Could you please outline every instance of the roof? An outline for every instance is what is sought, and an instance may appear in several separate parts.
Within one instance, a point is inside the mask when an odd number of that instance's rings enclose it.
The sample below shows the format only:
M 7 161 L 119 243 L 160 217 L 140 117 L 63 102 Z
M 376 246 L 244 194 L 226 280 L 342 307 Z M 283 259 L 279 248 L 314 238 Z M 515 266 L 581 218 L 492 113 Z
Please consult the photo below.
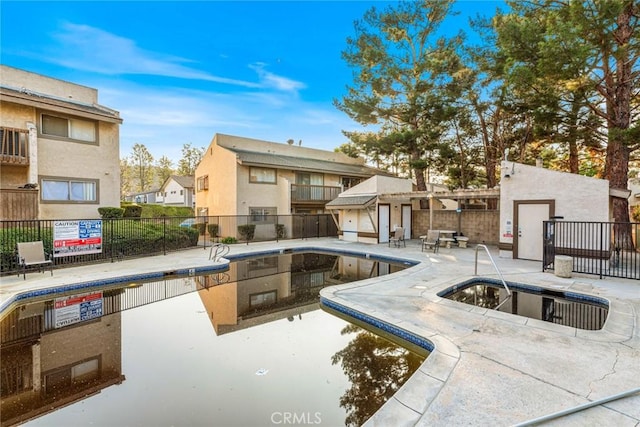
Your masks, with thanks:
M 91 104 L 37 92 L 24 88 L 19 89 L 2 84 L 0 84 L 0 92 L 3 101 L 32 106 L 52 111 L 65 113 L 119 124 L 123 121 L 118 112 L 107 107 L 97 104 Z
M 337 173 L 362 177 L 369 177 L 373 175 L 395 176 L 391 173 L 365 165 L 364 159 L 351 157 L 341 152 L 321 150 L 297 145 L 292 145 L 221 134 L 216 134 L 215 139 L 217 145 L 236 154 L 239 163 L 244 165 L 282 168 L 303 171 L 325 173 Z
M 192 188 L 194 187 L 195 179 L 193 175 L 189 176 L 186 176 L 170 175 L 164 182 L 161 187 L 161 190 L 164 189 L 169 181 L 172 180 L 174 181 L 184 188 Z
M 347 164 L 337 162 L 305 158 L 279 155 L 277 154 L 251 152 L 235 150 L 239 163 L 249 166 L 266 166 L 314 172 L 331 172 L 351 175 L 368 177 L 377 174 L 391 176 L 390 173 L 363 165 Z
M 377 199 L 377 195 L 359 195 L 357 196 L 345 196 L 339 197 L 331 201 L 325 205 L 325 209 L 362 209 L 366 208 L 374 203 Z

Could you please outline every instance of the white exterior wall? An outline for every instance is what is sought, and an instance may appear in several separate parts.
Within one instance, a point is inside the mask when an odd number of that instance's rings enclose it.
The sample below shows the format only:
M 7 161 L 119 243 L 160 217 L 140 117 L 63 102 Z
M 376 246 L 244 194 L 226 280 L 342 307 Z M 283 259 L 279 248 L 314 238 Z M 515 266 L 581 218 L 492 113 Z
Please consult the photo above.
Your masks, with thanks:
M 164 205 L 179 206 L 185 206 L 192 207 L 193 203 L 192 188 L 184 188 L 178 183 L 175 180 L 171 179 L 167 183 L 167 184 L 164 188 L 164 192 L 166 192 L 166 197 L 164 197 Z
M 503 161 L 501 165 L 500 202 L 500 243 L 513 244 L 513 237 L 507 237 L 507 231 L 518 232 L 512 229 L 507 230 L 507 221 L 514 225 L 514 201 L 541 200 L 553 200 L 555 204 L 555 216 L 562 216 L 564 221 L 588 221 L 605 222 L 610 220 L 609 207 L 609 182 L 605 180 L 516 163 Z M 501 256 L 511 257 L 511 251 L 501 251 Z

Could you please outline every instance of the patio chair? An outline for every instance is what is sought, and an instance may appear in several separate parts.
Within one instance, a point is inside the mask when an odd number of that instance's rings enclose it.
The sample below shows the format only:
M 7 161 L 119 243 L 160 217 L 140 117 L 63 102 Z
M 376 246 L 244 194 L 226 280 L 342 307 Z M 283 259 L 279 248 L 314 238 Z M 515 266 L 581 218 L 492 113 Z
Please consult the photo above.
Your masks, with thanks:
M 25 242 L 17 243 L 17 251 L 18 263 L 21 270 L 24 278 L 26 281 L 26 272 L 28 268 L 37 267 L 39 271 L 44 272 L 45 268 L 48 268 L 53 276 L 53 261 L 51 257 L 47 257 L 44 250 L 42 241 L 35 241 L 33 242 Z M 21 272 L 18 270 L 18 278 Z
M 400 247 L 401 242 L 405 248 L 406 246 L 406 242 L 404 236 L 404 228 L 402 227 L 397 227 L 394 232 L 394 236 L 389 239 L 389 248 L 392 242 L 393 243 L 395 247 Z
M 429 230 L 426 236 L 421 236 L 422 242 L 422 250 L 433 248 L 434 253 L 438 252 L 440 244 L 440 232 L 437 230 Z

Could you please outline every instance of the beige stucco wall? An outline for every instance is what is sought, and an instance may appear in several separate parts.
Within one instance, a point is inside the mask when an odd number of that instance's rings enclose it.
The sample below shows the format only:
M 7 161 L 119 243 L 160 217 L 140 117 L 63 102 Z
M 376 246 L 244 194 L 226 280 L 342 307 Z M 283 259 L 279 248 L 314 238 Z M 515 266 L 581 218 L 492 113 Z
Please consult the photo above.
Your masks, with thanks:
M 196 200 L 196 212 L 199 212 L 201 208 L 207 207 L 209 216 L 220 215 L 235 215 L 238 201 L 237 178 L 237 170 L 238 166 L 235 154 L 228 150 L 218 146 L 216 143 L 217 134 L 204 154 L 195 172 Z M 208 175 L 209 185 L 208 190 L 198 191 L 198 178 Z
M 75 204 L 58 202 L 54 203 L 40 201 L 40 217 L 44 219 L 84 219 L 99 218 L 98 208 L 102 206 L 120 207 L 119 132 L 119 125 L 110 123 L 100 122 L 98 134 L 98 145 L 82 143 L 64 140 L 52 140 L 40 137 L 38 141 L 38 154 L 39 176 L 71 178 L 93 179 L 98 180 L 99 192 L 99 199 L 97 204 Z
M 514 201 L 541 200 L 553 200 L 555 204 L 555 216 L 562 216 L 564 221 L 609 221 L 609 182 L 605 180 L 568 173 L 549 170 L 544 168 L 503 161 L 501 165 L 500 200 L 500 243 L 513 244 L 513 237 L 504 237 L 507 232 L 507 220 L 514 224 Z
M 43 374 L 58 368 L 76 364 L 99 355 L 101 363 L 101 372 L 121 372 L 121 313 L 115 313 L 86 323 L 79 327 L 59 329 L 43 334 L 41 338 L 41 367 Z
M 29 183 L 39 183 L 40 177 L 76 178 L 98 180 L 98 203 L 43 202 L 40 198 L 38 218 L 43 219 L 85 219 L 99 218 L 98 208 L 102 206 L 120 206 L 120 186 L 119 119 L 112 116 L 107 120 L 98 122 L 97 143 L 90 144 L 66 140 L 62 138 L 52 139 L 34 135 L 34 146 L 30 148 L 31 163 L 28 167 L 2 166 L 0 176 L 0 184 L 3 189 L 10 189 Z M 90 104 L 98 104 L 98 90 L 10 67 L 0 66 L 0 78 L 3 85 L 59 98 L 63 101 L 72 101 Z M 40 126 L 39 119 L 40 112 L 46 112 L 46 104 L 41 104 L 45 109 L 40 110 L 34 106 L 24 105 L 18 102 L 1 102 L 0 126 L 27 130 L 29 125 Z M 100 116 L 95 113 L 87 113 L 87 117 L 95 118 Z M 74 118 L 66 114 L 55 113 L 60 116 Z M 83 116 L 83 111 L 77 110 L 78 116 Z
M 238 215 L 249 215 L 249 207 L 276 207 L 278 214 L 290 214 L 289 209 L 283 188 L 289 188 L 289 180 L 278 171 L 277 172 L 276 184 L 270 184 L 264 183 L 262 184 L 249 182 L 250 167 L 240 165 L 237 170 L 237 181 L 238 201 L 236 209 Z
M 98 93 L 97 89 L 92 88 L 30 72 L 3 65 L 0 65 L 0 78 L 3 84 L 15 88 L 20 89 L 24 88 L 32 92 L 36 92 L 51 95 L 65 99 L 71 99 L 77 101 L 93 104 L 98 102 Z

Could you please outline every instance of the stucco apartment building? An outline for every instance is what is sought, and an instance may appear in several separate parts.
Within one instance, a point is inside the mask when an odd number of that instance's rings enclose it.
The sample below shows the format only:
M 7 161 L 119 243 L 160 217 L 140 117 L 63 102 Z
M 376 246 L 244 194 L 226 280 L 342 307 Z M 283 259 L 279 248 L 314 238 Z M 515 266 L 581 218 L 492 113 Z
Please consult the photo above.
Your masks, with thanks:
M 196 170 L 196 212 L 198 216 L 237 215 L 251 215 L 257 217 L 268 215 L 311 214 L 326 213 L 325 205 L 343 191 L 374 175 L 392 176 L 386 172 L 366 166 L 363 158 L 353 158 L 341 153 L 314 149 L 292 144 L 271 142 L 216 133 Z
M 99 104 L 97 89 L 75 84 L 0 64 L 0 130 L 1 138 L 0 159 L 0 220 L 35 219 L 66 219 L 99 218 L 98 208 L 102 206 L 120 206 L 119 126 L 122 122 L 118 112 Z

